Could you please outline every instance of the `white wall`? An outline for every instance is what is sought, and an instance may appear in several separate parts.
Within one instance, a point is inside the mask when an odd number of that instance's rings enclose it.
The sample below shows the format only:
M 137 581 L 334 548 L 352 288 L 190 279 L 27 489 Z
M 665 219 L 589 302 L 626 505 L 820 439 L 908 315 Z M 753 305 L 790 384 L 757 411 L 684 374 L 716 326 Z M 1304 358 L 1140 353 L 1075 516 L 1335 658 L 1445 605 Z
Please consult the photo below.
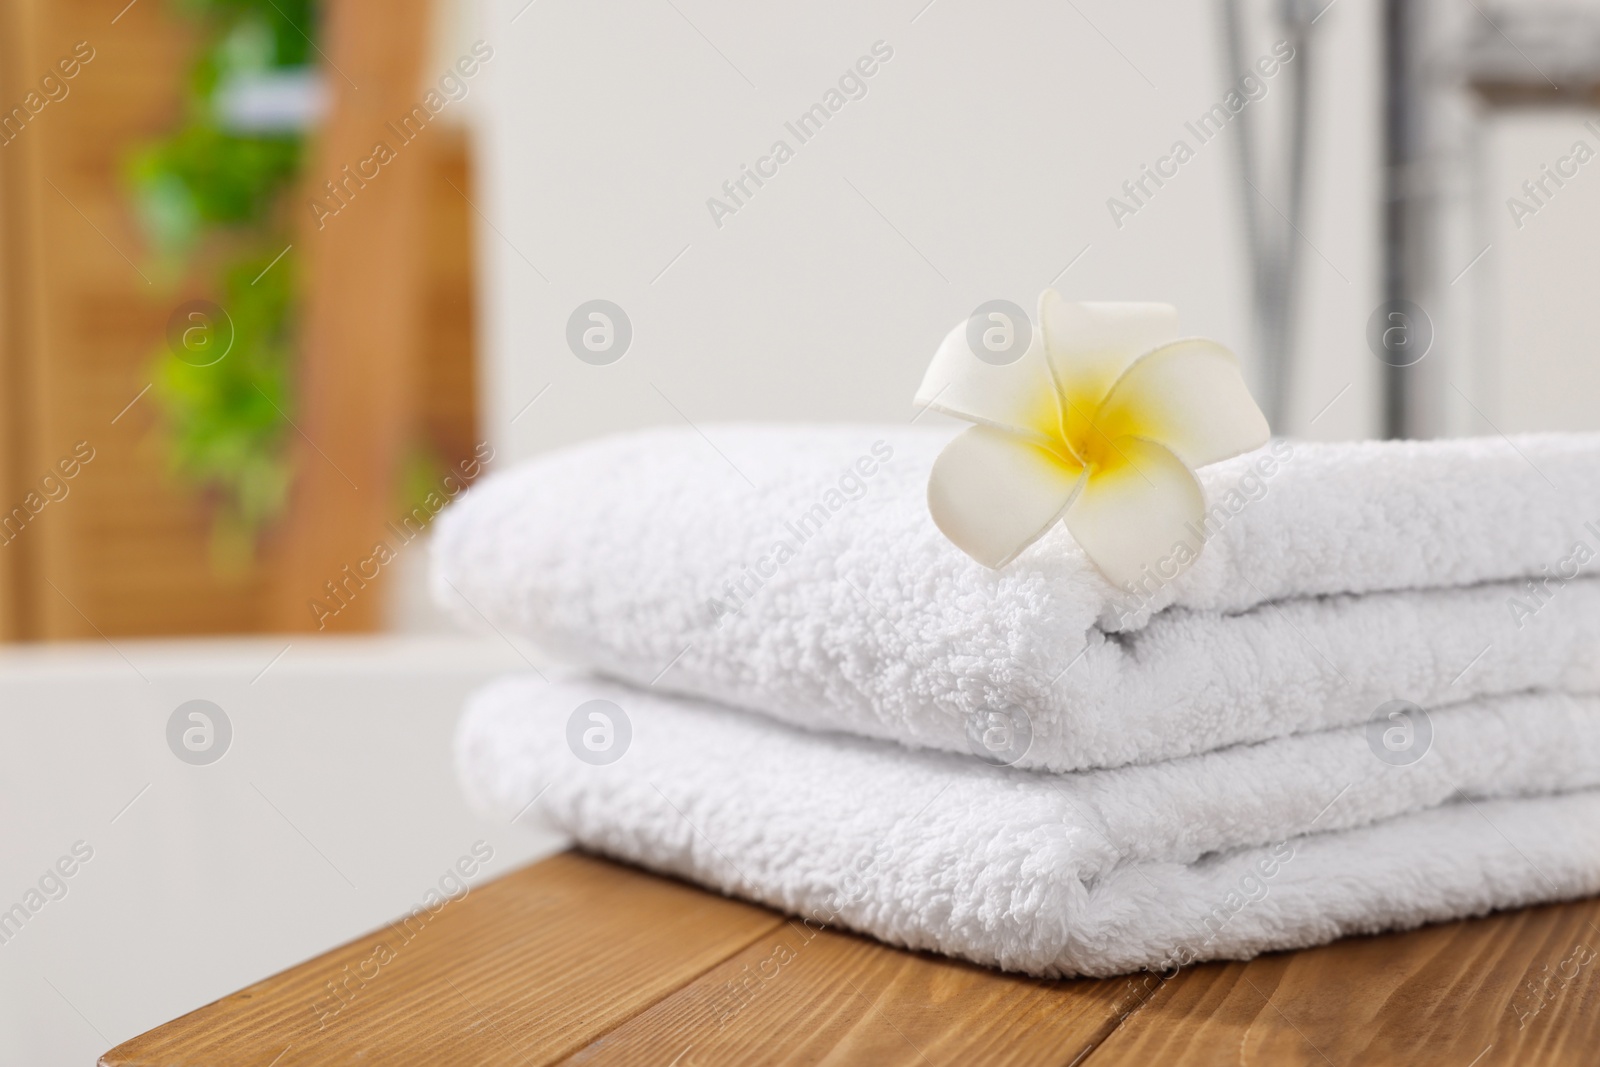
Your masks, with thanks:
M 482 213 L 486 432 L 513 457 L 635 425 L 744 419 L 901 420 L 912 416 L 911 395 L 939 338 L 982 301 L 1003 296 L 1025 306 L 1087 247 L 1056 286 L 1071 299 L 1162 299 L 1177 304 L 1186 326 L 1252 356 L 1231 129 L 1207 145 L 1135 216 L 1115 227 L 1105 201 L 1171 146 L 1236 76 L 1223 69 L 1215 5 L 1192 0 L 934 1 L 760 5 L 700 0 L 486 1 L 477 32 L 497 50 L 480 83 L 483 126 L 477 204 Z M 1311 207 L 1305 253 L 1307 363 L 1287 430 L 1325 438 L 1371 433 L 1378 367 L 1363 338 L 1376 287 L 1374 0 L 1341 0 L 1321 18 Z M 620 363 L 596 367 L 577 360 L 564 343 L 565 322 L 576 305 L 599 296 L 621 304 L 633 321 L 634 343 Z M 801 145 L 783 128 L 880 39 L 894 55 L 810 143 Z M 796 155 L 719 230 L 705 202 L 783 137 Z M 1285 96 L 1281 74 L 1256 109 L 1270 121 Z M 1264 23 L 1248 55 L 1269 49 Z
M 1461 415 L 1469 432 L 1490 433 L 1486 420 L 1505 433 L 1539 429 L 1600 430 L 1600 360 L 1596 360 L 1596 296 L 1600 273 L 1600 135 L 1585 125 L 1586 120 L 1600 127 L 1600 111 L 1571 111 L 1503 114 L 1490 119 L 1485 130 L 1481 206 L 1485 219 L 1483 244 L 1489 246 L 1473 288 L 1483 306 L 1494 311 L 1481 319 L 1483 331 L 1477 350 L 1473 402 L 1482 410 Z M 1505 201 L 1513 197 L 1532 204 L 1520 185 L 1540 176 L 1542 164 L 1554 167 L 1581 140 L 1596 155 L 1559 189 L 1547 180 L 1546 189 L 1555 193 L 1518 227 Z

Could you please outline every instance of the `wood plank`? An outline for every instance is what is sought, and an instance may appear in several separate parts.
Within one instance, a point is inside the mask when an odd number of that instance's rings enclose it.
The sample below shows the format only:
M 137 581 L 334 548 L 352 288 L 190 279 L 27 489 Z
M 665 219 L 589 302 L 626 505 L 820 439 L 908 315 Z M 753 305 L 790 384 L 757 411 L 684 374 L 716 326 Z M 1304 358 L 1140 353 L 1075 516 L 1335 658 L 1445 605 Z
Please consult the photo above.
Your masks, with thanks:
M 391 925 L 129 1041 L 103 1056 L 106 1067 L 206 1064 L 210 1067 L 311 1067 L 347 1063 L 580 1065 L 655 1062 L 691 1067 L 749 1063 L 1029 1064 L 1400 1063 L 1411 1065 L 1589 1064 L 1600 1044 L 1600 901 L 1537 908 L 1234 963 L 1195 967 L 1167 980 L 1144 974 L 1103 981 L 1045 982 L 892 948 L 848 934 L 816 928 L 664 878 L 569 852 L 477 888 L 412 931 Z
M 1068 1065 L 1103 1039 L 1119 1021 L 1123 983 L 1116 981 L 1048 982 L 1000 972 L 936 956 L 903 952 L 853 935 L 816 929 L 793 919 L 673 995 L 568 1059 L 570 1066 L 652 1062 L 706 1065 L 783 1063 L 896 1065 L 903 1064 Z
M 52 639 L 259 628 L 261 578 L 252 573 L 219 575 L 205 564 L 210 526 L 205 501 L 170 477 L 151 396 L 129 406 L 151 381 L 150 371 L 173 306 L 190 296 L 191 278 L 166 286 L 152 272 L 123 181 L 123 161 L 132 147 L 160 134 L 178 114 L 195 28 L 168 5 L 97 0 L 66 4 L 19 0 L 0 6 L 0 100 L 13 104 L 80 41 L 90 42 L 95 56 L 69 81 L 70 93 L 45 107 L 0 153 L 0 251 L 7 275 L 0 311 L 5 367 L 0 372 L 0 424 L 7 439 L 7 492 L 0 509 L 8 511 L 52 473 L 80 439 L 95 450 L 95 458 L 4 552 L 10 557 L 9 590 L 0 589 L 0 630 L 20 639 Z
M 567 852 L 476 888 L 409 933 L 393 924 L 130 1040 L 102 1056 L 103 1067 L 151 1067 L 202 1063 L 210 1067 L 304 1067 L 349 1063 L 455 1065 L 512 1063 L 535 1067 L 561 1060 L 775 929 L 783 921 L 771 912 L 583 855 Z M 334 984 L 346 990 L 335 999 Z
M 171 490 L 164 455 L 146 436 L 155 411 L 148 394 L 114 425 L 111 421 L 151 382 L 150 369 L 172 307 L 182 299 L 155 282 L 123 177 L 123 161 L 131 148 L 158 134 L 178 115 L 181 81 L 193 40 L 191 27 L 165 5 L 137 5 L 113 26 L 122 4 L 98 0 L 86 4 L 40 4 L 36 70 L 86 40 L 95 54 L 72 81 L 70 96 L 46 109 L 23 135 L 35 140 L 40 173 L 28 194 L 29 209 L 39 218 L 34 268 L 38 275 L 37 322 L 32 353 L 35 405 L 30 479 L 37 482 L 82 440 L 94 451 L 94 460 L 73 480 L 69 497 L 46 508 L 29 530 L 30 638 L 99 640 L 98 634 L 135 634 L 161 628 L 167 604 L 186 614 L 215 601 L 206 569 L 191 564 L 206 555 L 207 527 L 201 506 Z M 143 513 L 165 518 L 163 535 L 145 542 L 152 555 L 188 559 L 191 571 L 167 586 L 146 585 L 123 599 L 107 598 L 99 580 L 104 573 L 87 530 L 105 518 Z M 85 329 L 104 313 L 119 331 L 110 338 Z M 138 567 L 123 577 L 137 582 Z
M 328 57 L 329 113 L 313 144 L 295 214 L 302 222 L 298 240 L 306 266 L 305 303 L 296 383 L 298 440 L 290 511 L 283 528 L 280 574 L 272 595 L 271 620 L 276 628 L 293 631 L 371 631 L 381 623 L 383 587 L 365 591 L 366 581 L 344 574 L 369 567 L 377 543 L 394 548 L 385 524 L 398 519 L 397 484 L 412 425 L 424 309 L 425 194 L 438 129 L 405 127 L 401 120 L 423 104 L 422 67 L 428 26 L 429 0 L 332 0 L 326 5 L 322 49 Z
M 36 221 L 28 209 L 27 195 L 35 183 L 32 172 L 36 167 L 33 144 L 0 130 L 0 521 L 23 501 L 31 474 L 30 451 L 34 405 L 31 356 L 37 280 L 32 255 Z M 19 0 L 0 7 L 0 109 L 9 109 L 14 101 L 21 99 L 28 86 L 22 71 L 35 69 L 34 48 L 37 21 L 34 2 Z M 0 526 L 0 640 L 17 640 L 25 636 L 31 611 L 31 583 L 24 579 L 29 543 L 15 544 L 16 534 Z
M 1270 1063 L 1275 1065 L 1436 1064 L 1483 1067 L 1518 1064 L 1592 1066 L 1600 1048 L 1600 900 L 1500 913 L 1481 920 L 1436 925 L 1401 934 L 1346 939 L 1321 948 L 1268 955 L 1247 963 L 1205 964 L 1156 985 L 1146 1001 L 1083 1062 L 1089 1067 L 1161 1064 Z
M 440 124 L 426 190 L 425 320 L 420 348 L 415 434 L 448 469 L 471 457 L 482 438 L 478 418 L 477 333 L 475 317 L 476 268 L 473 243 L 475 218 L 462 193 L 473 195 L 473 167 L 467 128 Z

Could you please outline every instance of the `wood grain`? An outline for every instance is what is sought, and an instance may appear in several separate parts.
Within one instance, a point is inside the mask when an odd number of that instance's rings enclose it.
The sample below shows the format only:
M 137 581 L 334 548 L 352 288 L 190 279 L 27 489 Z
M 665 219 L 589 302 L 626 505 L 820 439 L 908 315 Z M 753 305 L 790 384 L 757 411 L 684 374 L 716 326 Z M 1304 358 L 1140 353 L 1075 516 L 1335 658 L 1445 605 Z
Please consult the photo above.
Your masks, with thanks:
M 100 1059 L 105 1067 L 170 1067 L 175 1064 L 204 1064 L 208 1067 L 303 1067 L 349 1063 L 450 1065 L 521 1064 L 530 1067 L 556 1062 L 670 994 L 781 924 L 774 914 L 677 883 L 576 854 L 563 854 L 481 886 L 406 935 L 395 926 L 386 927 L 120 1045 Z M 393 956 L 383 963 L 379 945 Z
M 1600 902 L 1590 901 L 1503 913 L 1479 920 L 1436 925 L 1401 934 L 1346 939 L 1317 949 L 1268 955 L 1249 962 L 1200 966 L 1160 984 L 1085 1062 L 1090 1067 L 1144 1064 L 1403 1065 L 1444 1064 L 1481 1067 L 1531 1063 L 1590 1067 L 1600 1054 Z
M 905 1065 L 948 1064 L 1025 1065 L 1067 1064 L 1098 1042 L 1117 1024 L 1120 982 L 1047 982 L 978 967 L 940 957 L 904 952 L 852 935 L 811 928 L 794 919 L 566 1061 L 571 1065 L 634 1064 L 653 1060 L 681 1065 L 783 1063 Z
M 326 1067 L 362 1062 L 402 1065 L 524 1064 L 528 1067 L 653 1063 L 690 1067 L 777 1063 L 908 1065 L 982 1064 L 1123 1067 L 1150 1064 L 1489 1066 L 1518 1064 L 1591 1065 L 1600 1044 L 1600 901 L 1549 906 L 1234 963 L 1197 966 L 1168 979 L 1147 973 L 1102 981 L 1046 982 L 1002 973 L 826 930 L 606 861 L 569 852 L 472 890 L 409 936 L 394 924 L 149 1032 L 105 1054 L 105 1067 Z

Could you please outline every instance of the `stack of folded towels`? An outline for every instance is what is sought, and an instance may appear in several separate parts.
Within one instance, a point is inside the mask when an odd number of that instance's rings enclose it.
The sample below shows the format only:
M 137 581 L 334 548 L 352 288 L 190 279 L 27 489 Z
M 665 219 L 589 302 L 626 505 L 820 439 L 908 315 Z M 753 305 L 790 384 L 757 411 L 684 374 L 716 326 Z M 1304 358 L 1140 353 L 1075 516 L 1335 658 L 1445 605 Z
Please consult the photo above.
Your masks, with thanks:
M 1210 510 L 1197 534 L 1206 548 L 1184 572 L 1157 560 L 1138 584 L 1111 586 L 1059 525 L 1004 569 L 986 570 L 937 531 L 924 502 L 929 469 L 951 431 L 913 427 L 725 426 L 618 436 L 541 458 L 478 485 L 441 519 L 434 549 L 434 590 L 466 620 L 481 617 L 587 672 L 550 680 L 535 674 L 498 681 L 472 697 L 458 735 L 458 773 L 475 804 L 506 819 L 535 806 L 584 847 L 889 942 L 1045 976 L 1105 975 L 1257 953 L 1600 891 L 1600 583 L 1589 564 L 1600 549 L 1600 439 L 1587 436 L 1345 444 L 1274 443 L 1200 472 Z

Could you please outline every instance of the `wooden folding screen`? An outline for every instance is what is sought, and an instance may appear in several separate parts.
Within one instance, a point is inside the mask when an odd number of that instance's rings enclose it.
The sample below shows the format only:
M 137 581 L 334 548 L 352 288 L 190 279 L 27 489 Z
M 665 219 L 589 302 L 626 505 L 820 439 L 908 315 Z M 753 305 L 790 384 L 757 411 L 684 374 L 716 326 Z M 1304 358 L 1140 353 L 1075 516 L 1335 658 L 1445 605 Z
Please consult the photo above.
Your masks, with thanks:
M 0 639 L 45 639 L 315 628 L 307 602 L 345 566 L 370 553 L 374 538 L 399 511 L 395 482 L 402 458 L 420 434 L 431 435 L 449 462 L 471 437 L 470 306 L 465 205 L 440 175 L 466 190 L 463 135 L 441 125 L 411 145 L 335 219 L 318 231 L 308 208 L 296 242 L 305 290 L 295 416 L 297 478 L 288 516 L 268 536 L 254 565 L 228 570 L 209 565 L 209 503 L 168 473 L 159 413 L 145 389 L 173 307 L 215 285 L 202 272 L 174 287 L 152 277 L 121 172 L 130 147 L 170 129 L 192 53 L 193 27 L 164 0 L 0 0 L 0 111 L 10 112 L 65 57 L 93 53 L 66 84 L 69 91 L 2 135 L 0 146 Z M 305 181 L 311 189 L 367 155 L 387 124 L 419 102 L 429 0 L 328 0 L 320 46 L 330 70 L 332 110 L 309 155 Z M 380 621 L 384 590 L 378 587 L 327 622 L 330 630 L 370 629 Z M 455 345 L 424 345 L 429 336 L 455 339 Z M 3 522 L 20 505 L 29 519 Z

